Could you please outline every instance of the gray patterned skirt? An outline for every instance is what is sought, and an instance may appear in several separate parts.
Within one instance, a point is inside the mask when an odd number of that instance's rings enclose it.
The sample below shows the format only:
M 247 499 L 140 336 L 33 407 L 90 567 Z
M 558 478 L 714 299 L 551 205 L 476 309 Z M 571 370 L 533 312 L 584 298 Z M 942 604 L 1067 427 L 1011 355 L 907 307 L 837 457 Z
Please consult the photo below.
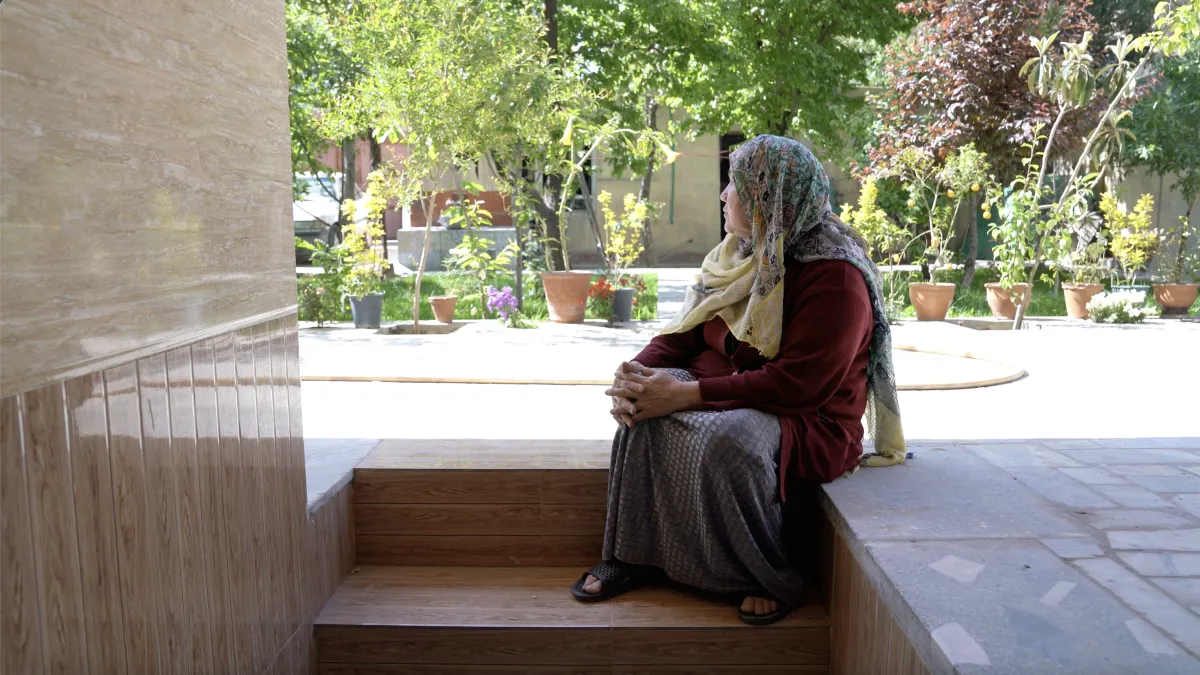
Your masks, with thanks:
M 736 595 L 766 592 L 788 605 L 798 606 L 802 595 L 802 580 L 783 537 L 783 516 L 778 487 L 778 462 L 782 437 L 777 417 L 750 408 L 728 411 L 690 411 L 639 422 L 632 429 L 621 426 L 614 440 L 610 469 L 603 559 L 656 567 L 674 581 L 709 592 Z M 685 370 L 666 369 L 679 380 L 690 381 L 696 379 Z

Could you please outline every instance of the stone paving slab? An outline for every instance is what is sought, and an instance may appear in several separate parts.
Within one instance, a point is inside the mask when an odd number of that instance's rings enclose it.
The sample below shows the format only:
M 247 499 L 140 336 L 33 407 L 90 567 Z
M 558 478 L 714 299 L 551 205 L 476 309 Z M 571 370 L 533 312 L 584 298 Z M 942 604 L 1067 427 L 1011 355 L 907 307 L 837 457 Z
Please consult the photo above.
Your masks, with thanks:
M 1059 509 L 971 452 L 968 446 L 939 446 L 917 449 L 914 460 L 900 466 L 883 469 L 862 469 L 855 476 L 826 485 L 825 490 L 857 537 L 866 541 L 889 539 L 1026 538 L 1082 536 L 1085 532 Z
M 915 613 L 948 665 L 961 673 L 1195 673 L 1200 664 L 1152 626 L 1129 627 L 1142 617 L 1035 540 L 961 540 L 957 541 L 871 542 L 865 547 Z
M 305 438 L 304 442 L 307 497 L 309 513 L 313 512 L 351 481 L 354 467 L 375 448 L 379 445 L 380 441 L 371 439 L 329 439 Z
M 1200 466 L 1197 438 L 1127 439 L 1119 445 L 1079 438 L 1040 442 L 945 444 L 922 448 L 905 467 L 860 470 L 855 476 L 826 485 L 827 508 L 900 624 L 935 673 L 1200 673 L 1200 493 L 1191 491 L 1193 473 L 1181 467 Z

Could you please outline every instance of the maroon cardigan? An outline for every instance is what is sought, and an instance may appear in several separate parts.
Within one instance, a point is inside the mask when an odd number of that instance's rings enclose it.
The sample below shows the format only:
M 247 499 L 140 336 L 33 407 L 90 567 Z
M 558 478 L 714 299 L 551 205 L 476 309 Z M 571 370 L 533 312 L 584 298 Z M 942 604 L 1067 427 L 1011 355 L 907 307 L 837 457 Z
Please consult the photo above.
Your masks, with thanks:
M 655 337 L 635 359 L 650 368 L 686 368 L 699 379 L 701 397 L 707 410 L 754 408 L 778 416 L 782 433 L 779 478 L 781 499 L 786 499 L 786 486 L 791 481 L 830 482 L 854 467 L 862 453 L 863 418 L 867 400 L 867 369 L 873 326 L 871 303 L 862 272 L 845 261 L 820 261 L 812 263 L 788 265 L 784 282 L 784 322 L 779 351 L 770 362 L 749 344 L 730 339 L 735 348 L 731 355 L 725 351 L 726 337 L 730 332 L 723 319 L 717 317 L 688 332 Z

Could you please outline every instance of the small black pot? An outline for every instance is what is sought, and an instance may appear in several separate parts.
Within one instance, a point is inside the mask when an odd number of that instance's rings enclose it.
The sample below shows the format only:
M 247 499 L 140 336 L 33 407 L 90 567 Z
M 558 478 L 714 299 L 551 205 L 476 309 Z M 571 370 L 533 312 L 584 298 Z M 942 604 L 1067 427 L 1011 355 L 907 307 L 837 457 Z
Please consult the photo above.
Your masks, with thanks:
M 380 293 L 372 293 L 360 298 L 350 297 L 351 309 L 355 328 L 365 328 L 376 329 L 380 327 L 382 311 L 382 306 L 384 295 Z
M 632 318 L 632 303 L 635 293 L 635 289 L 629 288 L 616 289 L 612 304 L 612 321 L 616 323 L 630 322 Z

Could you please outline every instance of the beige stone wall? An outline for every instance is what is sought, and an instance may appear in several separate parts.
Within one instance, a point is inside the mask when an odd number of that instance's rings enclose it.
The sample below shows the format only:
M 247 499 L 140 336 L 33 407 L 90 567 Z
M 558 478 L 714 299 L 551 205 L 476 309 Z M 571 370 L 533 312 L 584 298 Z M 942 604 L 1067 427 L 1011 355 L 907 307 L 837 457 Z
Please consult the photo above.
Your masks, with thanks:
M 278 0 L 217 0 L 201 3 L 184 0 L 6 0 L 0 7 L 0 148 L 0 396 L 6 396 L 294 312 L 295 288 L 292 236 L 284 9 Z
M 660 167 L 653 177 L 650 199 L 662 205 L 653 233 L 660 265 L 698 265 L 703 256 L 720 241 L 720 138 L 714 135 L 706 135 L 690 141 L 683 137 L 677 138 L 676 151 L 682 153 L 673 166 Z M 592 231 L 584 213 L 578 212 L 572 215 L 569 243 L 571 253 L 581 262 L 596 262 L 597 256 Z M 604 171 L 603 157 L 596 160 L 601 168 L 596 180 L 596 191 L 606 190 L 613 194 L 614 210 L 618 212 L 625 194 L 637 193 L 640 184 L 636 180 L 615 178 Z M 832 164 L 825 162 L 839 203 L 857 200 L 858 185 Z M 672 195 L 672 172 L 674 172 L 674 190 Z

